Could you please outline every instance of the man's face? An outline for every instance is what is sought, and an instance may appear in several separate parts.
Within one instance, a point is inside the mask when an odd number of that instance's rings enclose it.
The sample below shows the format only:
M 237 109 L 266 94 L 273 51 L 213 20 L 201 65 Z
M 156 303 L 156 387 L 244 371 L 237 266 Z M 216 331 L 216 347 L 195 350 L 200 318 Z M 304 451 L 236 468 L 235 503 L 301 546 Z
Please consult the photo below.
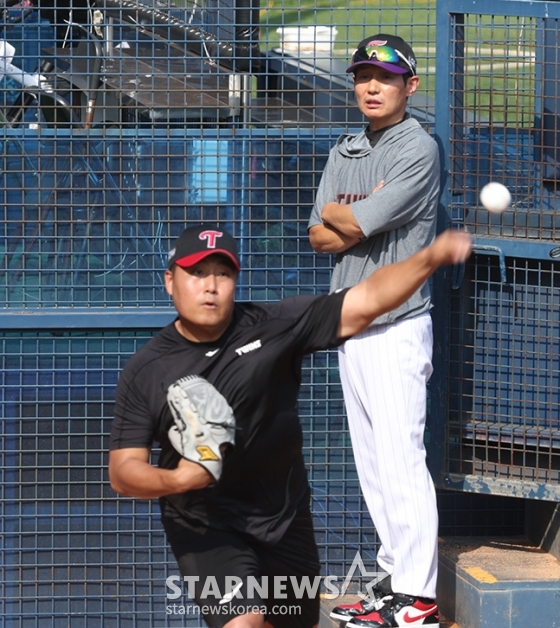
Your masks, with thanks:
M 419 80 L 416 76 L 407 78 L 406 83 L 402 75 L 389 72 L 381 67 L 369 64 L 364 64 L 356 69 L 354 76 L 354 90 L 359 110 L 369 119 L 369 127 L 371 131 L 378 130 L 399 122 L 403 119 L 406 111 L 407 98 L 415 92 L 418 86 Z
M 238 273 L 223 255 L 216 254 L 205 258 L 190 268 L 182 268 L 175 265 L 172 269 L 165 272 L 165 286 L 173 301 L 179 316 L 176 327 L 181 334 L 190 340 L 197 342 L 208 342 L 216 340 L 221 336 L 231 322 L 234 305 L 234 295 Z

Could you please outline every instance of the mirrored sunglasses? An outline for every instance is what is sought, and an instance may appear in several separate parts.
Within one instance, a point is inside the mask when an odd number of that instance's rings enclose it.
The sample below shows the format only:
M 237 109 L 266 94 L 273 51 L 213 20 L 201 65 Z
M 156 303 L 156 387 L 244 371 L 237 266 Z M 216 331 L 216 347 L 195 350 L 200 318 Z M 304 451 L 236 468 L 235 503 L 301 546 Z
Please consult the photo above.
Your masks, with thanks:
M 410 61 L 399 51 L 387 45 L 375 45 L 369 44 L 369 45 L 358 48 L 353 55 L 352 60 L 352 64 L 362 61 L 368 61 L 374 59 L 380 62 L 398 64 L 400 60 L 405 63 L 413 75 L 416 75 L 416 70 Z

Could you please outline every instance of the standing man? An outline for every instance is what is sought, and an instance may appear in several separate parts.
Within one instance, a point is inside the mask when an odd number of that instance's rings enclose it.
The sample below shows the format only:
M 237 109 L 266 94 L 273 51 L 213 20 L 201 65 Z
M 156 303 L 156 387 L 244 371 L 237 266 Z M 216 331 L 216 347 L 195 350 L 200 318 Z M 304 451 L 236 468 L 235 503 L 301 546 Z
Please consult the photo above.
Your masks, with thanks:
M 430 291 L 426 282 L 401 306 L 377 319 L 365 330 L 339 347 L 340 373 L 357 470 L 364 497 L 381 543 L 377 558 L 378 565 L 389 574 L 366 601 L 337 607 L 331 615 L 354 626 L 411 626 L 438 623 L 436 597 L 438 520 L 435 490 L 426 463 L 423 439 L 426 415 L 426 386 L 432 372 L 432 331 Z M 315 252 L 337 253 L 330 292 L 356 285 L 376 269 L 404 259 L 430 244 L 435 237 L 440 173 L 437 143 L 406 112 L 407 100 L 419 86 L 414 52 L 399 36 L 380 34 L 364 39 L 354 53 L 348 71 L 353 73 L 356 102 L 369 124 L 357 135 L 342 135 L 331 151 L 319 188 L 309 224 L 309 237 Z
M 471 240 L 465 232 L 448 231 L 410 259 L 380 269 L 363 282 L 332 295 L 291 297 L 273 304 L 235 303 L 234 294 L 240 267 L 235 238 L 214 225 L 185 229 L 169 254 L 169 267 L 165 272 L 165 285 L 177 311 L 177 318 L 139 350 L 127 363 L 118 382 L 110 443 L 109 474 L 111 485 L 118 494 L 147 499 L 160 498 L 163 527 L 181 572 L 208 625 L 223 628 L 316 628 L 319 617 L 319 559 L 313 532 L 309 490 L 302 452 L 302 433 L 296 409 L 304 355 L 338 345 L 368 326 L 372 320 L 406 301 L 440 265 L 462 262 L 471 254 Z M 154 441 L 160 442 L 161 452 L 157 467 L 150 464 L 150 451 Z

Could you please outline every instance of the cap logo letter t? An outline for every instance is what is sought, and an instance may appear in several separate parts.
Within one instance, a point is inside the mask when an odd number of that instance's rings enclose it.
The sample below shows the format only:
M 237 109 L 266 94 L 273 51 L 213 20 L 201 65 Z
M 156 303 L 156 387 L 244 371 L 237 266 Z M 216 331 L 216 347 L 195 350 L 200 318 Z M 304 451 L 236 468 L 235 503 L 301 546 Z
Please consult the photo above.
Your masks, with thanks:
M 218 231 L 210 230 L 201 232 L 198 236 L 200 240 L 207 240 L 207 248 L 213 249 L 216 248 L 216 242 L 217 238 L 222 237 L 223 233 Z

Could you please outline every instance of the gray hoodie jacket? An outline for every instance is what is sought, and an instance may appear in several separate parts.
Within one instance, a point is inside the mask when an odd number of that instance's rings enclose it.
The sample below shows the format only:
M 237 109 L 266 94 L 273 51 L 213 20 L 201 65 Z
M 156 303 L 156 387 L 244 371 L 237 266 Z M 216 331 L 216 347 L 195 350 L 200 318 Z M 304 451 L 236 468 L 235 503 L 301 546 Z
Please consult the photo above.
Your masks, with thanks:
M 319 185 L 308 228 L 321 223 L 321 210 L 327 202 L 337 201 L 342 204 L 350 204 L 352 211 L 366 238 L 346 251 L 337 255 L 331 281 L 331 292 L 354 285 L 382 266 L 403 260 L 432 242 L 435 236 L 440 179 L 440 166 L 437 144 L 421 127 L 415 119 L 408 117 L 402 122 L 386 129 L 373 149 L 364 130 L 357 135 L 343 134 L 331 151 Z M 429 286 L 427 282 L 401 307 L 375 320 L 373 324 L 393 322 L 427 312 L 431 307 Z M 383 180 L 385 185 L 373 194 L 374 188 Z

